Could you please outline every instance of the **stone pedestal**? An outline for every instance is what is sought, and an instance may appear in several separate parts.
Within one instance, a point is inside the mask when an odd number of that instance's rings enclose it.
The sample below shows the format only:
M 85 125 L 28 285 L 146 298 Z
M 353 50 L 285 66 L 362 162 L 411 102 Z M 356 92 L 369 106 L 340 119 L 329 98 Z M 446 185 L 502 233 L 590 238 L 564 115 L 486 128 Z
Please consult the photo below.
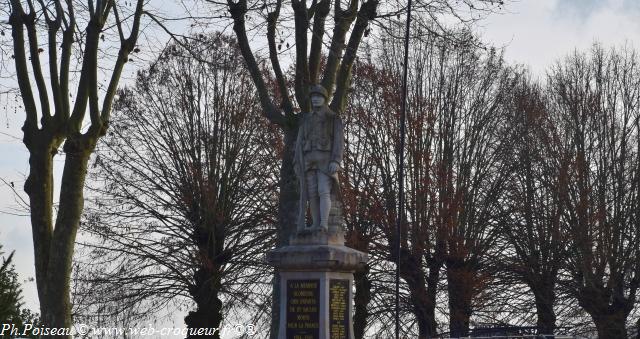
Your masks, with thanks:
M 344 246 L 344 237 L 342 231 L 330 228 L 330 231 L 306 229 L 298 232 L 290 241 L 290 245 L 267 253 L 267 262 L 277 268 L 280 275 L 280 293 L 281 297 L 280 312 L 279 339 L 353 339 L 352 315 L 353 305 L 353 272 L 367 262 L 367 254 Z

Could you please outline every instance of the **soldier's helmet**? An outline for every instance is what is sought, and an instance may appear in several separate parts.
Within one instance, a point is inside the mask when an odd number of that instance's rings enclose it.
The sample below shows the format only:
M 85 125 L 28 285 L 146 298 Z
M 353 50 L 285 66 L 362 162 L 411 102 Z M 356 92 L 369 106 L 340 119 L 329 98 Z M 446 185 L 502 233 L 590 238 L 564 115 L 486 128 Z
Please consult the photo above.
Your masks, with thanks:
M 309 96 L 310 96 L 315 93 L 316 94 L 320 94 L 326 99 L 328 99 L 328 95 L 327 91 L 323 86 L 319 84 L 314 84 L 316 85 L 311 86 L 309 90 Z

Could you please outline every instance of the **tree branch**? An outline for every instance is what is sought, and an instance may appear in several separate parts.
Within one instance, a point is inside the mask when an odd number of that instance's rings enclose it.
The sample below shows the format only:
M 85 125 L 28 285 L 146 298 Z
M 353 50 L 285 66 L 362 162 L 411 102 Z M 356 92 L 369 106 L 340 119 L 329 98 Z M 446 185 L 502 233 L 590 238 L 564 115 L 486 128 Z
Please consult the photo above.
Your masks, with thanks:
M 29 44 L 30 58 L 35 81 L 38 90 L 42 113 L 42 123 L 44 129 L 51 117 L 48 94 L 39 57 L 39 48 L 35 23 L 36 14 L 31 1 L 27 1 L 32 12 L 26 16 L 25 25 L 27 29 Z
M 278 57 L 278 49 L 276 45 L 276 26 L 279 16 L 282 3 L 282 0 L 277 0 L 276 9 L 272 12 L 268 14 L 267 21 L 267 37 L 269 49 L 269 55 L 282 99 L 282 106 L 286 115 L 292 115 L 294 111 L 289 95 L 288 89 L 286 84 L 286 80 L 281 69 Z
M 106 3 L 104 7 L 101 12 L 101 25 L 103 25 L 107 22 L 108 18 L 110 12 L 112 7 L 115 7 L 115 1 L 113 0 L 106 0 Z
M 12 30 L 15 63 L 18 83 L 23 101 L 25 105 L 26 118 L 23 129 L 25 134 L 37 131 L 37 111 L 30 83 L 28 69 L 26 59 L 27 61 L 24 44 L 24 32 L 23 28 L 24 20 L 24 12 L 19 0 L 11 0 L 12 11 L 9 20 Z M 31 145 L 27 144 L 28 148 Z
M 70 115 L 69 86 L 69 74 L 71 51 L 74 40 L 75 28 L 76 24 L 75 19 L 75 15 L 71 1 L 73 0 L 66 0 L 67 7 L 68 9 L 69 21 L 63 33 L 61 54 L 60 77 L 60 95 L 62 102 L 62 112 L 57 112 L 57 118 L 61 121 L 66 121 Z M 66 21 L 63 14 L 63 21 Z
M 111 110 L 118 83 L 124 66 L 128 59 L 128 55 L 133 49 L 138 38 L 141 19 L 143 12 L 143 8 L 144 0 L 138 0 L 137 3 L 130 35 L 126 40 L 122 40 L 118 56 L 109 84 L 107 91 L 104 98 L 102 111 L 101 114 L 101 131 L 96 131 L 98 135 L 102 135 L 105 133 L 109 123 Z M 113 6 L 114 16 L 118 17 L 116 6 Z M 119 33 L 122 39 L 124 36 L 119 23 Z
M 88 88 L 89 112 L 90 114 L 91 128 L 99 128 L 101 124 L 100 115 L 100 109 L 98 101 L 98 78 L 97 73 L 98 67 L 99 35 L 104 23 L 101 20 L 102 16 L 100 11 L 102 3 L 98 0 L 96 4 L 96 13 L 89 23 L 87 29 L 84 58 L 83 63 L 82 74 L 88 73 L 88 83 L 86 84 Z
M 309 27 L 308 11 L 306 5 L 306 0 L 292 0 L 292 7 L 294 12 L 296 49 L 295 94 L 296 98 L 301 110 L 304 112 L 310 110 L 309 96 L 308 93 L 310 84 L 307 54 L 307 31 Z
M 54 104 L 55 111 L 54 115 L 59 113 L 63 108 L 61 97 L 61 92 L 59 80 L 57 46 L 57 34 L 61 26 L 62 19 L 61 18 L 64 14 L 59 2 L 55 2 L 55 9 L 56 11 L 55 16 L 52 20 L 47 13 L 47 6 L 45 5 L 43 0 L 38 0 L 46 19 L 48 30 L 48 42 L 49 64 L 50 81 Z
M 271 100 L 259 66 L 256 61 L 248 41 L 245 24 L 245 14 L 247 11 L 247 5 L 246 0 L 239 0 L 236 4 L 231 0 L 227 0 L 229 10 L 234 22 L 233 30 L 235 31 L 241 53 L 247 65 L 249 71 L 257 89 L 264 115 L 269 121 L 282 127 L 286 124 L 284 117 Z
M 113 7 L 114 15 L 116 21 L 116 25 L 121 43 L 125 40 L 125 39 L 120 18 L 118 13 L 117 6 L 118 5 L 114 5 Z
M 336 74 L 345 46 L 346 35 L 352 23 L 356 17 L 358 0 L 351 0 L 350 5 L 348 10 L 342 10 L 340 7 L 340 1 L 336 1 L 335 6 L 335 26 L 326 66 L 322 82 L 323 86 L 331 96 L 335 84 Z
M 346 103 L 347 92 L 350 84 L 351 70 L 356 58 L 357 51 L 369 22 L 376 18 L 376 9 L 380 0 L 367 0 L 361 7 L 358 13 L 355 25 L 350 37 L 344 57 L 342 59 L 336 82 L 336 90 L 330 107 L 337 112 L 342 112 Z
M 94 16 L 88 23 L 85 41 L 85 49 L 84 53 L 80 79 L 77 87 L 75 104 L 68 122 L 68 129 L 72 132 L 79 132 L 84 118 L 90 94 L 91 80 L 97 78 L 95 67 L 91 67 L 96 65 L 97 59 L 97 43 L 99 30 Z M 92 112 L 92 123 L 94 122 L 96 114 Z M 96 107 L 89 107 L 95 111 Z M 95 11 L 91 10 L 92 14 Z
M 309 56 L 309 63 L 310 81 L 314 84 L 318 82 L 318 76 L 320 65 L 321 50 L 325 31 L 325 24 L 326 18 L 330 11 L 331 0 L 322 0 L 316 5 L 315 14 L 311 45 Z

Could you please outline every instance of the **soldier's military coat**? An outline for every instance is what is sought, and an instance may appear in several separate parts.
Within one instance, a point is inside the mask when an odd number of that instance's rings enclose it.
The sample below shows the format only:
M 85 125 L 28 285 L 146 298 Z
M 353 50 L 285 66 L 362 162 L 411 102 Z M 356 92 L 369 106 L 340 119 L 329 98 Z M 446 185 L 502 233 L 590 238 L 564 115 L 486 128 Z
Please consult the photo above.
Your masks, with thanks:
M 342 164 L 344 148 L 344 140 L 343 123 L 339 115 L 325 105 L 317 112 L 307 112 L 302 115 L 295 148 L 294 164 L 300 180 L 300 210 L 298 223 L 298 227 L 304 227 L 305 219 L 305 204 L 308 199 L 308 193 L 305 188 L 306 184 L 304 179 L 305 173 L 309 170 L 317 170 L 322 172 L 333 179 L 332 193 L 337 193 L 339 180 L 337 171 L 330 175 L 329 168 L 329 163 L 334 162 L 341 166 Z M 316 152 L 327 152 L 326 161 L 317 164 L 314 162 L 305 161 L 305 153 Z M 331 194 L 335 196 L 339 196 L 339 194 Z

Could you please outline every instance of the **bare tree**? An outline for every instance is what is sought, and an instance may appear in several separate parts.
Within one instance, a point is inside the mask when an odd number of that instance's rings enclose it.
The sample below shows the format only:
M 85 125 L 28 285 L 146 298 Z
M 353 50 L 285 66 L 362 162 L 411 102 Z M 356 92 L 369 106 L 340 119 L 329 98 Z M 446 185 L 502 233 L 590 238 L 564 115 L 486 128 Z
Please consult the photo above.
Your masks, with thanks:
M 406 178 L 407 196 L 407 222 L 401 229 L 401 253 L 400 261 L 390 247 L 396 240 L 395 235 L 397 211 L 397 151 L 398 147 L 397 118 L 400 97 L 397 91 L 401 78 L 400 45 L 392 40 L 385 40 L 374 62 L 360 62 L 354 73 L 355 83 L 349 110 L 353 126 L 349 126 L 351 144 L 363 142 L 366 146 L 358 147 L 364 155 L 360 161 L 374 179 L 372 193 L 368 193 L 368 184 L 361 185 L 371 211 L 367 219 L 379 228 L 380 232 L 368 232 L 372 255 L 386 261 L 398 263 L 403 284 L 403 331 L 420 338 L 433 337 L 437 332 L 436 298 L 442 282 L 441 271 L 446 267 L 448 275 L 451 327 L 466 323 L 466 331 L 475 296 L 486 287 L 486 277 L 492 270 L 488 259 L 498 234 L 497 222 L 502 212 L 499 203 L 506 176 L 505 166 L 501 161 L 501 135 L 506 117 L 503 103 L 517 75 L 503 65 L 501 57 L 494 53 L 484 53 L 472 45 L 455 46 L 445 39 L 432 36 L 414 43 L 411 56 Z M 373 272 L 386 266 L 384 262 L 376 262 Z M 391 312 L 388 300 L 383 312 Z M 466 274 L 463 280 L 453 274 Z
M 640 280 L 640 231 L 638 227 L 640 199 L 640 97 L 638 93 L 640 82 L 637 53 L 629 48 L 606 50 L 596 44 L 589 54 L 576 52 L 551 70 L 548 79 L 550 106 L 559 127 L 561 153 L 569 159 L 566 179 L 561 188 L 567 246 L 566 270 L 571 278 L 566 282 L 567 288 L 593 320 L 600 338 L 627 338 L 626 321 L 634 305 Z
M 437 59 L 437 52 L 433 45 L 436 39 L 431 39 L 414 43 L 410 68 L 409 116 L 408 120 L 406 186 L 407 202 L 407 222 L 401 229 L 401 252 L 399 260 L 392 246 L 397 240 L 395 231 L 398 212 L 397 189 L 398 162 L 397 151 L 399 149 L 398 128 L 398 115 L 401 97 L 397 90 L 400 86 L 401 68 L 399 64 L 401 47 L 394 40 L 384 40 L 381 53 L 377 57 L 381 69 L 369 72 L 374 75 L 371 80 L 376 89 L 371 100 L 378 101 L 371 112 L 363 113 L 370 115 L 369 119 L 361 118 L 365 123 L 370 151 L 369 155 L 372 159 L 378 173 L 377 183 L 381 209 L 384 214 L 379 223 L 383 234 L 384 246 L 376 248 L 385 259 L 400 266 L 400 275 L 404 282 L 403 313 L 410 313 L 413 317 L 405 317 L 405 331 L 420 338 L 427 338 L 436 334 L 437 325 L 435 315 L 436 294 L 444 257 L 442 238 L 433 222 L 432 188 L 430 179 L 433 154 L 432 142 L 436 136 L 433 132 L 434 124 L 434 114 L 425 107 L 428 100 L 421 95 L 422 86 L 429 86 L 420 80 L 429 79 L 445 59 Z M 435 68 L 425 67 L 424 60 L 434 56 L 431 65 Z
M 506 103 L 506 112 L 510 114 L 508 124 L 508 138 L 511 148 L 504 159 L 511 171 L 504 197 L 505 216 L 501 232 L 509 246 L 502 251 L 498 257 L 502 273 L 527 285 L 533 294 L 535 300 L 538 334 L 553 334 L 556 326 L 556 315 L 554 308 L 557 295 L 557 284 L 559 272 L 564 262 L 564 238 L 561 231 L 562 216 L 564 207 L 562 200 L 562 188 L 565 184 L 567 168 L 567 162 L 559 146 L 559 135 L 551 115 L 548 113 L 545 92 L 524 72 Z
M 444 81 L 445 95 L 437 108 L 437 134 L 441 137 L 436 144 L 438 152 L 435 158 L 438 216 L 435 223 L 445 232 L 446 250 L 445 262 L 449 305 L 449 328 L 452 336 L 468 336 L 470 318 L 474 310 L 474 300 L 487 286 L 494 273 L 489 261 L 489 257 L 497 240 L 499 219 L 501 215 L 500 200 L 504 190 L 507 166 L 499 161 L 505 145 L 503 130 L 505 116 L 501 103 L 513 84 L 515 76 L 503 63 L 502 57 L 492 50 L 486 54 L 463 48 L 449 57 L 451 65 L 439 78 Z
M 264 253 L 271 248 L 276 215 L 277 158 L 271 148 L 281 146 L 281 138 L 257 116 L 259 108 L 253 85 L 243 65 L 236 42 L 225 35 L 213 35 L 207 43 L 188 47 L 201 50 L 200 61 L 192 57 L 185 48 L 172 43 L 149 69 L 139 73 L 135 86 L 120 90 L 113 122 L 112 134 L 105 138 L 96 160 L 95 193 L 87 218 L 87 231 L 97 237 L 89 246 L 93 249 L 90 262 L 102 256 L 95 273 L 81 279 L 93 286 L 86 294 L 100 292 L 95 306 L 103 305 L 106 294 L 120 309 L 132 308 L 144 301 L 157 308 L 186 298 L 196 304 L 184 320 L 189 328 L 218 328 L 224 316 L 230 321 L 234 312 L 252 310 L 258 320 L 268 313 L 269 295 L 262 290 L 270 284 L 271 277 L 261 259 Z
M 369 252 L 370 256 L 365 270 L 356 272 L 354 277 L 355 289 L 354 331 L 357 338 L 363 338 L 368 329 L 374 329 L 386 321 L 381 316 L 388 317 L 389 308 L 390 286 L 385 286 L 384 280 L 375 276 L 385 275 L 391 281 L 388 269 L 384 269 L 382 261 L 388 260 L 388 254 L 375 249 L 385 237 L 381 232 L 381 225 L 389 222 L 389 210 L 385 204 L 384 198 L 380 193 L 380 158 L 372 155 L 385 151 L 391 145 L 384 145 L 382 149 L 373 149 L 380 144 L 373 144 L 371 135 L 376 133 L 381 138 L 388 138 L 387 130 L 380 127 L 387 127 L 388 118 L 393 116 L 382 108 L 392 102 L 386 100 L 391 96 L 385 96 L 392 87 L 393 79 L 389 73 L 375 65 L 371 60 L 359 62 L 353 72 L 353 88 L 344 114 L 345 130 L 345 155 L 343 177 L 343 198 L 347 232 L 346 242 L 348 246 L 362 251 Z M 376 292 L 387 288 L 384 293 Z
M 30 153 L 30 170 L 24 188 L 29 196 L 38 292 L 43 325 L 52 328 L 72 328 L 69 289 L 75 238 L 83 209 L 83 191 L 89 158 L 97 142 L 107 131 L 113 101 L 123 68 L 135 46 L 140 27 L 144 1 L 138 0 L 133 12 L 112 0 L 88 1 L 87 7 L 72 1 L 56 2 L 10 0 L 3 7 L 9 9 L 9 23 L 11 27 L 15 69 L 26 116 L 23 141 Z M 53 206 L 53 159 L 62 143 L 65 156 L 57 214 Z M 112 33 L 118 36 L 116 61 L 111 64 L 105 63 L 99 56 L 99 46 L 105 35 Z M 72 51 L 79 51 L 80 75 L 76 91 L 70 92 L 69 87 L 72 76 Z M 105 91 L 99 90 L 98 69 L 110 65 L 112 70 L 107 74 L 108 84 Z M 88 109 L 90 125 L 87 129 L 81 128 Z M 48 74 L 41 63 L 41 53 L 47 56 Z M 38 43 L 43 36 L 47 43 Z M 47 76 L 50 81 L 48 87 L 46 81 Z

